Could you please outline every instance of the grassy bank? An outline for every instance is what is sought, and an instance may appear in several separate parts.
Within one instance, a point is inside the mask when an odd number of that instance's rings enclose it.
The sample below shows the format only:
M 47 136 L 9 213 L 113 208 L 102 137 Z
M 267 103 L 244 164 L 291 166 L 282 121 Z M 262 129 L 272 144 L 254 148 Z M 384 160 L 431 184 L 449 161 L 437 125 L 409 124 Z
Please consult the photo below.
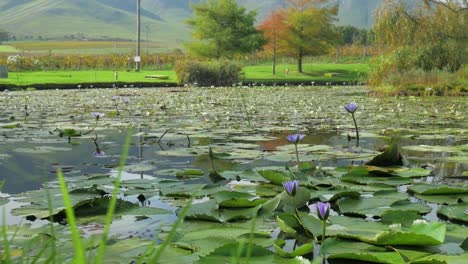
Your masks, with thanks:
M 303 73 L 297 72 L 297 65 L 289 65 L 283 64 L 277 66 L 276 75 L 272 75 L 272 66 L 270 65 L 249 66 L 244 68 L 245 78 L 247 81 L 262 82 L 276 82 L 280 83 L 289 82 L 321 82 L 319 83 L 328 82 L 336 83 L 343 82 L 354 82 L 367 80 L 366 79 L 369 68 L 368 64 L 348 64 L 319 63 L 315 64 L 303 64 Z
M 25 87 L 29 86 L 33 87 L 46 84 L 56 84 L 50 87 L 54 88 L 61 84 L 69 86 L 76 86 L 82 84 L 102 84 L 108 87 L 118 82 L 120 85 L 129 84 L 142 83 L 146 86 L 153 84 L 169 84 L 174 85 L 178 82 L 174 71 L 150 71 L 132 72 L 122 71 L 118 72 L 118 81 L 115 80 L 113 71 L 105 70 L 87 70 L 85 71 L 51 71 L 29 72 L 9 72 L 9 79 L 0 79 L 0 86 L 5 88 L 12 87 Z M 368 64 L 304 64 L 304 73 L 298 73 L 295 65 L 282 64 L 277 66 L 277 75 L 272 75 L 271 70 L 271 65 L 248 66 L 243 68 L 244 76 L 244 82 L 249 83 L 253 82 L 270 84 L 273 83 L 305 83 L 316 82 L 318 85 L 326 82 L 338 83 L 364 81 L 367 75 Z M 160 75 L 167 76 L 167 79 L 160 79 L 144 78 L 148 75 Z M 286 69 L 289 69 L 289 74 L 286 73 Z
M 9 72 L 9 79 L 0 79 L 0 84 L 7 84 L 19 86 L 26 86 L 28 85 L 33 86 L 39 84 L 75 84 L 77 85 L 85 83 L 146 83 L 176 83 L 177 79 L 175 73 L 172 71 L 152 71 L 130 72 L 122 71 L 118 72 L 118 80 L 115 79 L 114 75 L 114 71 L 91 71 L 54 71 L 42 72 Z M 167 76 L 169 79 L 164 79 L 144 78 L 148 75 L 160 75 Z

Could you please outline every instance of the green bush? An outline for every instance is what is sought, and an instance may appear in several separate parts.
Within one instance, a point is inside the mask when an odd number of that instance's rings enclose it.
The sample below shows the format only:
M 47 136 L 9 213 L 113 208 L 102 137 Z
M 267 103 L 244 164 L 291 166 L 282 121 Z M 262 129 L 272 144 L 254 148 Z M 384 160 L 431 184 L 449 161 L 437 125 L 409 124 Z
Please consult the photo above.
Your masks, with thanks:
M 426 71 L 430 71 L 434 69 L 444 70 L 445 69 L 451 72 L 455 72 L 460 69 L 464 61 L 465 56 L 463 48 L 457 46 L 457 44 L 453 42 L 447 42 L 427 46 L 420 50 L 418 54 L 414 63 L 417 67 L 422 69 Z
M 225 61 L 199 61 L 183 60 L 177 62 L 175 66 L 175 71 L 178 77 L 179 83 L 202 86 L 230 86 L 240 81 L 241 77 L 241 67 L 236 63 Z

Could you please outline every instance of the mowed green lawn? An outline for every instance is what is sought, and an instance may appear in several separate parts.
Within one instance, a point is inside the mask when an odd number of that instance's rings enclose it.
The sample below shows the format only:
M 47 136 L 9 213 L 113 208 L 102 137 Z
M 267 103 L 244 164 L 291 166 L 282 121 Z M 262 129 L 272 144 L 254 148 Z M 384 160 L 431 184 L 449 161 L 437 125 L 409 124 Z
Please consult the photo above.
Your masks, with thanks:
M 19 51 L 13 46 L 9 45 L 0 45 L 0 53 L 4 52 L 6 53 L 15 52 Z
M 21 72 L 9 72 L 9 79 L 0 79 L 0 84 L 11 84 L 25 86 L 23 85 L 46 84 L 71 84 L 92 83 L 108 83 L 119 82 L 124 83 L 151 82 L 155 83 L 159 82 L 170 83 L 177 83 L 177 78 L 174 71 L 148 71 L 132 72 L 122 71 L 118 72 L 118 80 L 115 80 L 114 75 L 114 71 L 99 70 L 93 71 L 87 70 L 85 71 L 55 71 Z M 165 80 L 161 79 L 145 78 L 148 75 L 157 75 L 168 76 L 169 78 Z
M 26 85 L 43 84 L 70 84 L 91 83 L 111 83 L 115 82 L 126 83 L 134 83 L 138 82 L 153 83 L 161 82 L 166 83 L 177 83 L 178 81 L 174 71 L 148 71 L 134 72 L 118 71 L 118 81 L 115 81 L 113 71 L 105 70 L 85 70 L 83 71 L 52 71 L 30 72 L 9 72 L 9 79 L 0 79 L 0 84 Z M 296 65 L 284 65 L 277 65 L 277 74 L 272 76 L 272 69 L 271 65 L 248 66 L 243 68 L 244 76 L 244 81 L 251 82 L 268 83 L 279 82 L 277 83 L 294 82 L 352 82 L 365 80 L 369 67 L 367 64 L 304 64 L 304 73 L 298 73 Z M 168 79 L 154 79 L 144 78 L 148 75 L 159 75 L 168 76 Z M 286 69 L 290 72 L 286 75 Z
M 269 82 L 273 81 L 284 82 L 302 81 L 307 82 L 315 81 L 322 82 L 338 82 L 361 81 L 366 79 L 369 68 L 369 64 L 333 64 L 326 63 L 322 64 L 303 64 L 303 73 L 299 73 L 297 70 L 297 65 L 277 65 L 276 70 L 276 75 L 272 75 L 272 65 L 249 66 L 244 68 L 245 78 L 250 81 L 265 82 Z M 288 68 L 288 74 L 286 73 Z

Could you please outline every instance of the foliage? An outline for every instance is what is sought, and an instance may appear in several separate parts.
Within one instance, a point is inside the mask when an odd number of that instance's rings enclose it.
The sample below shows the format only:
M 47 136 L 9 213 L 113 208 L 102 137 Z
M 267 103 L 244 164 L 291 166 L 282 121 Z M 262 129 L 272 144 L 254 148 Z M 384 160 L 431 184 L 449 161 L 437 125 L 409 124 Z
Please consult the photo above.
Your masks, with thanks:
M 277 55 L 281 55 L 287 53 L 287 44 L 289 26 L 286 23 L 286 15 L 284 9 L 278 9 L 270 14 L 257 28 L 263 32 L 263 35 L 267 43 L 263 48 L 263 52 L 268 55 L 272 57 L 273 61 L 273 65 L 272 74 L 275 75 L 276 73 L 276 61 Z
M 76 70 L 99 69 L 128 70 L 132 70 L 134 66 L 132 56 L 126 54 L 122 55 L 117 54 L 99 55 L 58 55 L 50 53 L 45 55 L 31 55 L 27 56 L 17 55 L 0 55 L 0 64 L 4 64 L 8 63 L 10 71 L 39 71 L 43 70 L 47 71 L 56 70 Z M 149 69 L 158 70 L 167 69 L 171 69 L 175 61 L 183 56 L 183 55 L 176 53 L 164 53 L 160 54 L 142 55 L 142 69 Z M 13 56 L 19 58 L 18 60 L 12 60 Z
M 334 28 L 337 32 L 339 36 L 339 41 L 337 41 L 341 44 L 348 45 L 356 44 L 357 45 L 364 45 L 366 46 L 374 43 L 375 39 L 374 31 L 365 29 L 360 29 L 350 25 L 346 25 L 348 26 L 338 26 Z
M 241 78 L 240 71 L 241 73 L 241 68 L 236 62 L 222 61 L 204 61 L 182 60 L 175 65 L 175 70 L 180 83 L 185 84 L 193 84 L 201 86 L 231 86 L 239 82 Z
M 4 41 L 8 41 L 10 37 L 10 33 L 6 31 L 5 31 L 0 28 L 0 44 Z
M 462 66 L 468 63 L 468 47 L 466 43 L 468 28 L 468 23 L 465 17 L 466 13 L 462 2 L 453 0 L 441 2 L 429 0 L 424 2 L 425 4 L 416 4 L 408 5 L 402 1 L 392 1 L 388 0 L 377 13 L 377 18 L 374 30 L 376 34 L 377 41 L 381 44 L 389 46 L 393 52 L 385 55 L 374 60 L 375 66 L 370 75 L 371 83 L 376 87 L 386 85 L 397 85 L 399 89 L 409 90 L 413 87 L 426 85 L 426 87 L 436 86 L 443 89 L 457 89 L 462 79 L 456 79 L 448 82 L 440 80 L 440 76 L 455 76 L 464 71 Z M 413 76 L 414 80 L 410 81 Z M 426 79 L 418 83 L 422 79 Z
M 297 59 L 298 67 L 298 72 L 303 72 L 302 65 L 303 57 L 307 55 L 318 55 L 327 53 L 331 43 L 336 42 L 336 34 L 333 30 L 333 23 L 337 15 L 338 9 L 337 5 L 330 7 L 326 7 L 327 0 L 288 0 L 288 7 L 286 10 L 286 16 L 288 19 L 288 23 L 290 26 L 288 42 L 290 50 Z
M 193 36 L 196 41 L 187 45 L 188 50 L 193 54 L 204 57 L 218 58 L 225 57 L 232 57 L 237 54 L 247 54 L 259 50 L 264 43 L 264 40 L 260 33 L 254 26 L 255 19 L 256 15 L 255 11 L 246 12 L 245 8 L 238 5 L 235 0 L 209 0 L 206 2 L 201 2 L 197 5 L 193 5 L 194 13 L 194 17 L 186 21 L 193 29 Z

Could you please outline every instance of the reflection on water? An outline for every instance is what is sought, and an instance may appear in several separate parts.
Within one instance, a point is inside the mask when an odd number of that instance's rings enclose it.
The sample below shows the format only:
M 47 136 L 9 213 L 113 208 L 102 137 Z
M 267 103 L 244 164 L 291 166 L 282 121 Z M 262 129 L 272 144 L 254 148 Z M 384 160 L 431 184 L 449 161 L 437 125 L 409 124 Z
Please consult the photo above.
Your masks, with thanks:
M 3 192 L 12 194 L 41 188 L 43 182 L 56 177 L 56 172 L 59 168 L 69 177 L 82 175 L 105 174 L 115 174 L 126 133 L 110 130 L 99 132 L 99 146 L 107 155 L 98 158 L 94 155 L 96 147 L 92 138 L 72 138 L 72 144 L 68 144 L 65 139 L 59 139 L 52 135 L 46 139 L 37 140 L 24 137 L 21 141 L 2 144 L 2 155 L 9 157 L 0 160 L 0 171 L 1 179 L 6 181 Z M 129 152 L 127 163 L 127 171 L 123 175 L 123 179 L 166 177 L 170 175 L 173 170 L 195 167 L 206 171 L 210 170 L 208 156 L 200 154 L 195 157 L 183 156 L 159 156 L 157 151 L 187 148 L 187 139 L 181 138 L 171 139 L 169 135 L 165 140 L 157 142 L 145 141 L 141 135 L 133 137 Z M 364 151 L 377 151 L 388 143 L 388 138 L 377 136 L 369 137 L 363 136 L 359 142 L 359 147 L 355 146 L 355 140 L 349 141 L 347 136 L 334 131 L 307 134 L 301 144 L 332 146 L 334 150 L 359 154 Z M 436 177 L 446 177 L 461 176 L 467 169 L 467 164 L 447 161 L 441 158 L 456 155 L 456 153 L 440 152 L 407 151 L 402 149 L 409 166 L 428 166 L 433 169 Z M 249 168 L 253 166 L 278 165 L 284 164 L 263 159 L 248 163 L 239 163 L 229 160 L 217 159 L 216 166 L 221 169 L 228 170 L 239 170 Z M 454 140 L 434 139 L 420 139 L 402 138 L 400 142 L 402 146 L 424 145 L 447 146 L 466 143 Z M 265 152 L 275 152 L 278 147 L 289 144 L 284 133 L 270 135 L 276 139 L 255 142 L 258 146 L 258 150 Z M 323 166 L 337 167 L 364 163 L 369 160 L 358 160 L 338 157 L 317 161 Z M 229 140 L 217 138 L 213 139 L 201 138 L 191 140 L 191 146 L 206 145 L 206 141 L 216 145 L 223 145 Z

